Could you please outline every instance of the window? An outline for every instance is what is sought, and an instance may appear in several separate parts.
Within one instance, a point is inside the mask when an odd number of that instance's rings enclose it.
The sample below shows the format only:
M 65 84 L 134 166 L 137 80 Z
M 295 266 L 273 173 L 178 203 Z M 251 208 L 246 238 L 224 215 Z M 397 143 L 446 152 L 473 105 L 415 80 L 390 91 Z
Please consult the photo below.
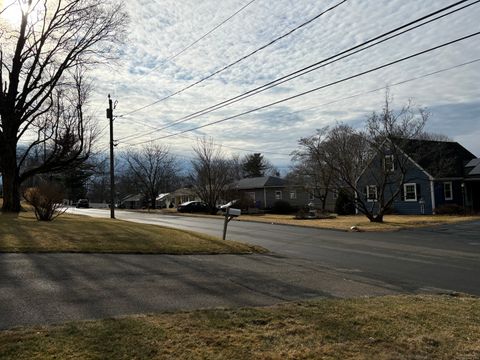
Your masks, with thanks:
M 384 168 L 386 172 L 393 172 L 395 169 L 394 159 L 394 155 L 385 155 L 384 160 Z
M 277 200 L 281 200 L 282 198 L 282 191 L 275 191 L 275 199 Z
M 251 203 L 255 203 L 255 192 L 247 192 L 245 193 L 248 198 L 251 198 L 249 199 L 253 202 Z
M 309 199 L 310 201 L 314 201 L 315 199 L 315 195 L 311 193 L 310 195 L 309 193 Z
M 338 197 L 338 191 L 337 189 L 333 189 L 332 192 L 332 197 L 333 199 L 337 199 Z
M 417 184 L 413 183 L 407 183 L 405 184 L 404 185 L 404 200 L 407 201 L 417 201 Z
M 372 202 L 377 200 L 377 186 L 375 185 L 368 185 L 366 189 L 367 189 L 367 201 Z
M 452 182 L 445 182 L 443 183 L 444 187 L 444 196 L 445 200 L 453 200 L 453 193 Z
M 297 198 L 296 190 L 291 190 L 290 193 L 290 199 L 292 200 Z

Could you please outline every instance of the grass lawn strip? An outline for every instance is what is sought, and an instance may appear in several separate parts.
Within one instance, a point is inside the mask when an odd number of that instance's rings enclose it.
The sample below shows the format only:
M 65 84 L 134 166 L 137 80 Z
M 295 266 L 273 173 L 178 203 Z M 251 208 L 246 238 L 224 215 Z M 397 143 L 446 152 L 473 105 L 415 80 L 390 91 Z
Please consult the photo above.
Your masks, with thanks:
M 267 214 L 265 215 L 243 215 L 238 219 L 241 221 L 247 221 L 262 222 L 291 225 L 296 225 L 319 228 L 349 231 L 352 226 L 356 226 L 360 231 L 394 231 L 404 229 L 424 227 L 446 224 L 451 224 L 469 221 L 480 221 L 480 216 L 461 216 L 439 215 L 385 215 L 383 223 L 372 223 L 364 215 L 339 216 L 333 219 L 306 219 L 304 220 L 296 219 L 291 215 L 275 215 Z
M 350 231 L 351 226 L 356 226 L 359 230 L 368 232 L 395 231 L 403 229 L 416 228 L 440 225 L 445 224 L 452 224 L 471 221 L 480 221 L 480 216 L 446 215 L 385 215 L 383 223 L 371 223 L 365 215 L 356 215 L 338 216 L 332 219 L 296 219 L 294 215 L 288 215 L 270 214 L 266 214 L 257 214 L 253 215 L 243 214 L 234 221 L 247 221 L 310 227 L 317 228 Z M 177 216 L 203 217 L 212 218 L 223 218 L 221 214 L 215 215 L 182 213 L 178 213 L 175 209 L 162 209 L 158 210 L 129 210 L 136 212 L 168 214 L 173 214 Z
M 75 322 L 62 325 L 0 331 L 0 359 L 105 359 L 294 359 L 480 359 L 480 300 L 476 298 L 443 296 L 392 296 L 387 297 L 338 300 L 334 299 L 285 304 L 263 308 L 250 308 L 231 310 L 205 310 L 179 313 L 128 317 L 95 321 Z
M 214 237 L 192 232 L 173 229 L 157 226 L 110 219 L 99 219 L 83 216 L 68 215 L 64 214 L 51 222 L 43 222 L 37 221 L 31 212 L 23 212 L 18 215 L 12 214 L 0 214 L 0 252 L 86 252 L 109 253 L 144 253 L 167 254 L 223 254 L 227 253 L 242 254 L 265 252 L 261 247 L 249 245 L 231 241 L 224 241 Z

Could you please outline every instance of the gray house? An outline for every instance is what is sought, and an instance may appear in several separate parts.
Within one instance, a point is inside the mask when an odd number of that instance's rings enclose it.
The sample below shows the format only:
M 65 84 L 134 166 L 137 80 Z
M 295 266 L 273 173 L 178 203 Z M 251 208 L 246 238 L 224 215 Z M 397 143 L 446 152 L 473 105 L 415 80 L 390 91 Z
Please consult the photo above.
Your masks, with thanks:
M 276 201 L 282 200 L 287 202 L 296 207 L 301 207 L 311 203 L 318 204 L 320 199 L 317 199 L 305 190 L 304 186 L 289 183 L 287 180 L 278 177 L 270 176 L 263 177 L 245 178 L 235 183 L 233 188 L 251 200 L 255 208 L 262 209 L 268 209 L 272 207 Z M 331 198 L 329 204 L 335 201 L 335 194 L 333 191 L 330 196 Z
M 385 198 L 391 197 L 401 185 L 399 195 L 393 200 L 392 209 L 399 214 L 434 214 L 443 207 L 451 205 L 457 205 L 468 209 L 473 212 L 479 212 L 480 163 L 472 153 L 456 142 L 433 141 L 427 140 L 402 140 L 402 149 L 395 145 L 395 151 L 386 150 L 380 159 L 378 154 L 357 180 L 357 188 L 364 190 L 359 196 L 367 203 L 371 203 L 374 209 L 380 193 L 380 186 L 384 187 Z M 382 172 L 388 172 L 387 181 L 383 181 L 386 176 L 377 176 Z

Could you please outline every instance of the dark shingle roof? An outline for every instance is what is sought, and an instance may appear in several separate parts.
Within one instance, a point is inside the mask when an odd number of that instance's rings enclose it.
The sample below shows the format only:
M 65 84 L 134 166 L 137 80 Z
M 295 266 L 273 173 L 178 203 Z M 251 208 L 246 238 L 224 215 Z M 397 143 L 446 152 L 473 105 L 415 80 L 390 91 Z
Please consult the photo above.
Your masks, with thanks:
M 452 142 L 425 140 L 412 140 L 403 140 L 401 147 L 411 158 L 431 175 L 436 178 L 457 177 L 462 177 L 466 175 L 465 166 L 467 163 L 477 157 L 457 142 Z
M 466 169 L 468 176 L 476 176 L 474 177 L 480 176 L 480 158 L 477 158 L 472 160 L 466 165 Z
M 287 181 L 278 177 L 266 176 L 267 177 L 262 177 L 246 178 L 239 180 L 235 185 L 236 188 L 241 190 L 250 189 L 255 189 L 267 187 L 283 187 L 287 185 Z

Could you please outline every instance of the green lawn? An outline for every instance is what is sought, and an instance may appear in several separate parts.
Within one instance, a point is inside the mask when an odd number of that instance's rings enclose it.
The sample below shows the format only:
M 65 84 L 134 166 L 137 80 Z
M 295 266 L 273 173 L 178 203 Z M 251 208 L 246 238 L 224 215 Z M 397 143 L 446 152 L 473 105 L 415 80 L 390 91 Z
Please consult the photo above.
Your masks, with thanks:
M 126 317 L 115 319 L 69 323 L 55 326 L 18 329 L 0 332 L 0 359 L 255 359 L 480 359 L 480 299 L 466 297 L 436 296 L 393 296 L 387 297 L 340 300 L 323 300 L 285 304 L 263 308 L 250 308 L 231 310 L 206 310 L 168 314 Z
M 0 213 L 0 252 L 97 252 L 120 253 L 151 253 L 174 254 L 207 254 L 230 253 L 241 254 L 266 251 L 259 247 L 231 241 L 226 241 L 206 235 L 156 226 L 109 219 L 99 219 L 83 216 L 63 215 L 51 222 L 43 222 L 37 221 L 31 212 L 23 212 L 18 215 Z

